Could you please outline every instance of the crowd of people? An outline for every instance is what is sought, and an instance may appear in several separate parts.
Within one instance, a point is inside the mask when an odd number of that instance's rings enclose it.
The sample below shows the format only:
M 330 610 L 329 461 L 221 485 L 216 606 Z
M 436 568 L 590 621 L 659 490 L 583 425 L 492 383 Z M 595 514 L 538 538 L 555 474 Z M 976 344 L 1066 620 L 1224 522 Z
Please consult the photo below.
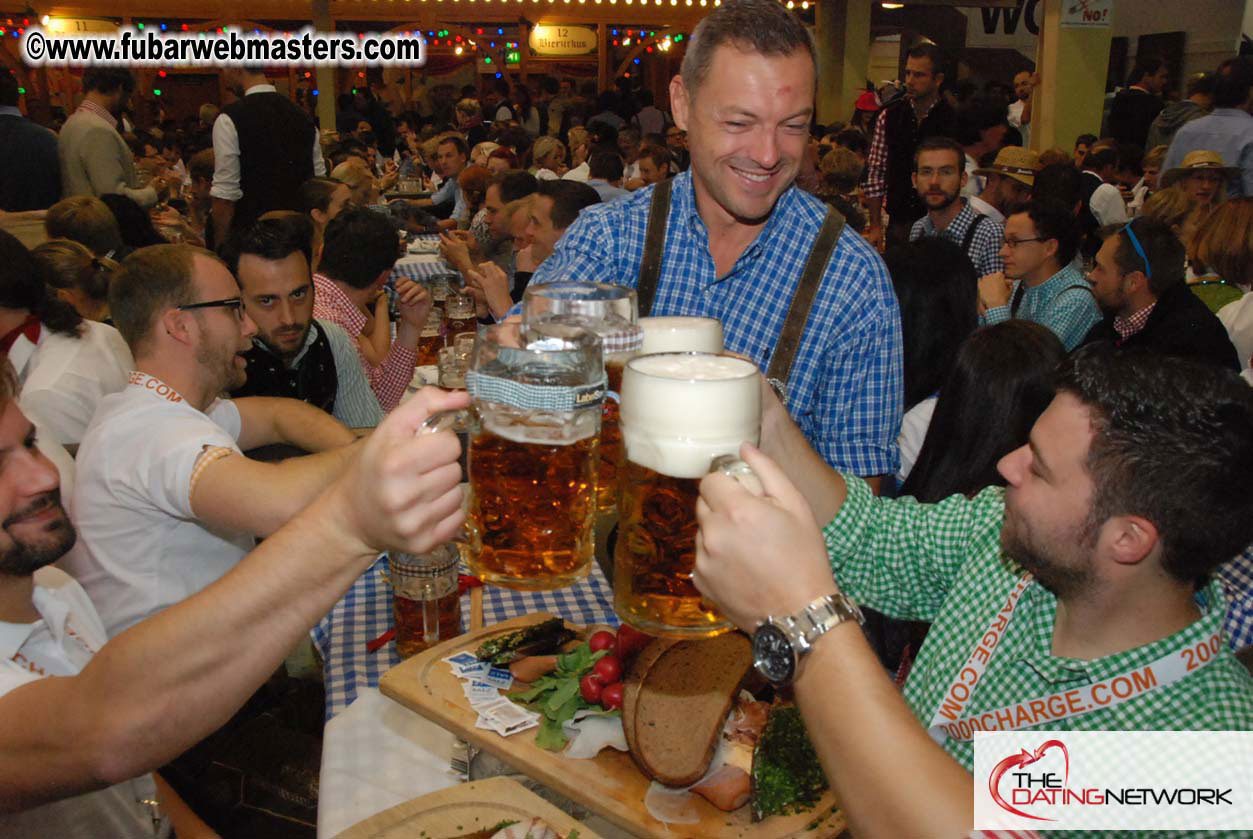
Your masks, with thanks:
M 744 448 L 767 498 L 716 475 L 702 482 L 696 584 L 745 631 L 838 597 L 861 605 L 867 634 L 833 625 L 795 675 L 796 700 L 853 829 L 893 835 L 965 835 L 971 824 L 972 730 L 995 727 L 1003 708 L 1108 680 L 1219 631 L 1225 648 L 1200 670 L 1108 707 L 1028 715 L 1026 727 L 1092 730 L 1253 728 L 1253 681 L 1232 655 L 1253 642 L 1253 58 L 1234 58 L 1188 81 L 1184 100 L 1165 104 L 1166 64 L 1143 55 L 1100 126 L 1067 149 L 1031 150 L 1033 89 L 1048 81 L 1026 71 L 977 91 L 932 43 L 908 50 L 901 86 L 861 95 L 847 124 L 814 124 L 815 48 L 799 20 L 772 0 L 734 0 L 701 20 L 661 109 L 651 93 L 624 84 L 603 92 L 567 79 L 489 80 L 481 90 L 437 88 L 422 110 L 389 110 L 365 88 L 338 100 L 335 129 L 323 129 L 251 66 L 224 70 L 234 103 L 202 108 L 196 124 L 135 131 L 125 118 L 135 79 L 125 69 L 87 68 L 82 103 L 54 133 L 19 116 L 13 77 L 0 72 L 0 137 L 33 165 L 2 167 L 0 198 L 7 213 L 43 211 L 41 244 L 0 236 L 0 657 L 0 835 L 158 835 L 173 813 L 180 837 L 200 831 L 194 785 L 175 759 L 227 721 L 383 548 L 430 549 L 460 526 L 458 447 L 451 433 L 413 436 L 427 414 L 464 404 L 465 396 L 428 390 L 403 405 L 433 301 L 429 289 L 394 270 L 407 236 L 438 234 L 440 254 L 474 297 L 484 324 L 515 316 L 526 287 L 569 278 L 634 286 L 642 314 L 705 315 L 722 322 L 727 350 L 755 361 L 768 378 L 759 448 Z M 1018 615 L 959 712 L 942 715 L 957 673 L 1009 596 Z M 886 783 L 901 760 L 918 768 L 923 792 Z M 252 454 L 277 443 L 306 453 L 273 463 Z

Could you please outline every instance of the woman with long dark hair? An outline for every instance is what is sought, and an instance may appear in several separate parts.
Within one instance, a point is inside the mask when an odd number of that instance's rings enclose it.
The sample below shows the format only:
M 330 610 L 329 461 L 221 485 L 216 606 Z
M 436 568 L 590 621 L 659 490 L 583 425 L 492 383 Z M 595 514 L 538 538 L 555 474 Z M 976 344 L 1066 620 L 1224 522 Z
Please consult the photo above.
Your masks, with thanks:
M 47 283 L 45 268 L 14 236 L 0 230 L 0 353 L 6 354 L 22 383 L 19 406 L 33 423 L 66 445 L 79 443 L 101 397 L 124 388 L 133 365 L 130 350 L 116 329 L 103 323 L 86 320 Z
M 977 328 L 977 275 L 969 259 L 957 245 L 936 237 L 928 237 L 889 249 L 885 259 L 897 297 L 902 321 L 905 410 L 898 442 L 901 452 L 901 467 L 897 478 L 902 481 L 908 476 L 921 447 L 940 386 L 952 368 L 960 345 Z
M 942 385 L 936 407 L 916 464 L 899 492 L 925 502 L 935 502 L 954 494 L 972 496 L 988 486 L 1003 486 L 1005 482 L 996 469 L 1000 458 L 1026 444 L 1030 428 L 1054 397 L 1053 374 L 1066 352 L 1052 330 L 1030 321 L 1014 319 L 978 330 L 961 345 L 951 372 Z

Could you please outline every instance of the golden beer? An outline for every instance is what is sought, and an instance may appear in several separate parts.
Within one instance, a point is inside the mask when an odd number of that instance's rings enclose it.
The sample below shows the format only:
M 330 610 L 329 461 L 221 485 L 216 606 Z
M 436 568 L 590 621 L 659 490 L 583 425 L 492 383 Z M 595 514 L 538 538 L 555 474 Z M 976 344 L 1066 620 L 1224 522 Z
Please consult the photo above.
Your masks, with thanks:
M 471 570 L 485 581 L 523 589 L 547 589 L 563 587 L 586 576 L 594 553 L 595 488 L 598 440 L 594 434 L 564 445 L 512 439 L 484 429 L 473 438 L 469 446 Z
M 445 341 L 442 327 L 443 313 L 439 307 L 433 307 L 421 331 L 417 346 L 415 366 L 433 366 L 438 364 L 438 354 Z
M 742 359 L 699 353 L 676 353 L 638 357 L 627 363 L 623 378 L 620 422 L 626 455 L 619 478 L 619 531 L 614 554 L 615 609 L 621 619 L 650 634 L 681 638 L 711 637 L 734 628 L 713 606 L 703 599 L 690 580 L 695 560 L 696 506 L 700 481 L 716 457 L 737 454 L 742 442 L 757 442 L 760 422 L 760 394 L 756 366 Z
M 597 481 L 597 511 L 602 514 L 612 511 L 616 508 L 619 491 L 619 472 L 624 456 L 619 418 L 620 413 L 618 400 L 607 395 L 602 412 Z M 625 361 L 606 358 L 607 390 L 613 394 L 620 394 Z

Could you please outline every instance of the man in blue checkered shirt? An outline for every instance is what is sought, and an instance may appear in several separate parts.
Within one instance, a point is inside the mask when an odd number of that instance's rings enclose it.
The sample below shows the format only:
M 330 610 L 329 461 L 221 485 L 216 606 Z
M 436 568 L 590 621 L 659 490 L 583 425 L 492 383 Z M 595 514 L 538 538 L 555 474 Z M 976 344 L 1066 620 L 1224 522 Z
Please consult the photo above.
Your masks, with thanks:
M 925 237 L 941 237 L 962 248 L 979 277 L 1005 270 L 1005 266 L 1000 255 L 1004 230 L 1003 225 L 977 212 L 960 193 L 968 179 L 963 167 L 965 156 L 963 148 L 950 138 L 935 137 L 922 140 L 915 155 L 913 185 L 928 213 L 910 227 L 910 242 Z
M 810 37 L 794 15 L 768 0 L 741 0 L 724 4 L 698 24 L 689 44 L 680 75 L 671 82 L 671 101 L 677 126 L 687 131 L 692 168 L 674 178 L 664 251 L 652 314 L 717 317 L 723 324 L 726 347 L 767 368 L 814 240 L 824 220 L 825 205 L 792 185 L 805 151 L 814 104 L 815 62 Z M 812 444 L 829 464 L 863 476 L 890 474 L 898 465 L 897 436 L 902 406 L 902 355 L 899 313 L 885 266 L 873 249 L 846 227 L 825 269 L 788 381 L 788 408 Z M 647 188 L 619 201 L 586 209 L 533 276 L 534 285 L 565 278 L 635 286 L 639 274 L 653 189 Z

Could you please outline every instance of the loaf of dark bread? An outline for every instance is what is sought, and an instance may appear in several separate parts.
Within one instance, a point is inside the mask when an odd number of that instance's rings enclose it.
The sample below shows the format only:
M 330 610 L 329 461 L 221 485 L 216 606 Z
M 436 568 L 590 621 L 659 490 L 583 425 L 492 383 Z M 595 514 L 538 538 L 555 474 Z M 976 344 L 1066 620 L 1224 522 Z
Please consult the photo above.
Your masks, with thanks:
M 647 776 L 667 786 L 685 786 L 695 783 L 707 772 L 736 693 L 752 665 L 751 643 L 744 634 L 733 632 L 709 640 L 675 642 L 661 651 L 650 664 L 646 662 L 635 685 L 628 684 L 624 690 L 624 729 L 633 759 Z M 627 692 L 633 693 L 629 712 L 626 703 Z
M 647 644 L 637 655 L 630 667 L 623 681 L 624 687 L 623 694 L 622 715 L 624 734 L 630 752 L 635 753 L 635 706 L 640 688 L 647 673 L 661 656 L 677 642 L 665 639 L 655 639 Z

